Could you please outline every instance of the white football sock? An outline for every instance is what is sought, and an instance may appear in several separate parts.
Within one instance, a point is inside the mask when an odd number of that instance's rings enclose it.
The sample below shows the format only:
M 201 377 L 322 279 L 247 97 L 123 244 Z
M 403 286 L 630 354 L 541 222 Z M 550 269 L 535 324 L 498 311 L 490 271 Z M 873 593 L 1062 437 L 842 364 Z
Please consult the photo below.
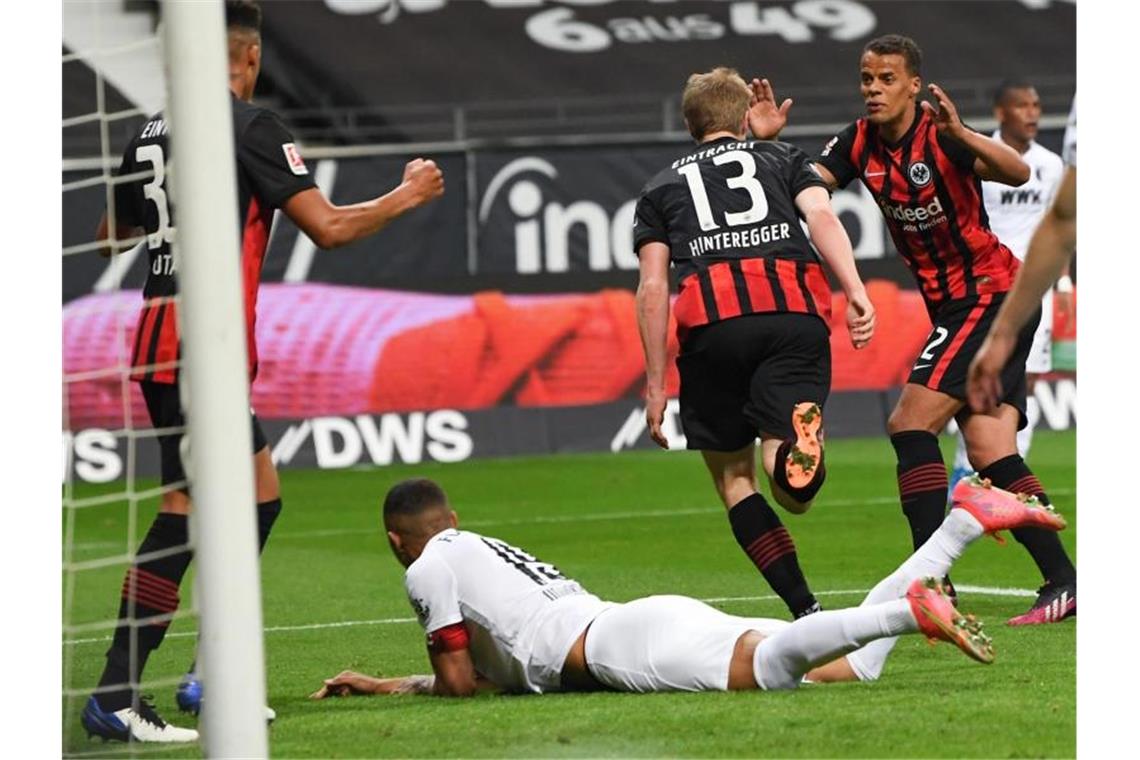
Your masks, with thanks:
M 957 444 L 953 466 L 954 470 L 963 469 L 969 471 L 973 471 L 973 467 L 969 461 L 967 447 L 962 432 L 959 430 L 956 436 Z M 952 488 L 956 483 L 949 483 Z
M 964 509 L 951 509 L 945 520 L 930 538 L 897 569 L 873 588 L 860 606 L 874 605 L 903 597 L 912 582 L 919 577 L 934 577 L 940 579 L 946 575 L 955 561 L 962 555 L 968 545 L 984 534 L 981 524 Z M 866 681 L 878 679 L 895 642 L 894 638 L 877 640 L 848 655 L 847 660 L 860 680 Z
M 1026 414 L 1028 422 L 1025 428 L 1017 432 L 1016 437 L 1016 443 L 1018 452 L 1022 459 L 1027 459 L 1031 445 L 1034 429 L 1038 422 L 1040 417 L 1040 407 L 1035 397 L 1031 394 L 1027 399 L 1027 403 Z
M 814 667 L 831 661 L 875 640 L 918 631 L 918 626 L 907 599 L 896 599 L 885 603 L 815 613 L 797 620 L 758 644 L 753 659 L 754 676 L 761 688 L 768 690 L 796 688 L 805 674 Z

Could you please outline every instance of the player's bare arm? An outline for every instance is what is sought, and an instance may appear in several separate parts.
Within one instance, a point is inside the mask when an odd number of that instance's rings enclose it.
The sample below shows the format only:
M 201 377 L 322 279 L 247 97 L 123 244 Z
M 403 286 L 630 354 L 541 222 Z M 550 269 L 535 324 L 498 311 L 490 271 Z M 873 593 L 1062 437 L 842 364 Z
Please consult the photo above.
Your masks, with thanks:
M 749 128 L 755 138 L 762 140 L 776 139 L 787 122 L 788 112 L 793 103 L 792 98 L 785 99 L 778 107 L 773 89 L 768 79 L 753 79 L 750 84 L 751 94 L 747 115 Z
M 809 187 L 800 192 L 795 199 L 797 208 L 807 224 L 810 238 L 839 282 L 848 300 L 847 323 L 852 345 L 857 349 L 861 349 L 869 343 L 873 335 L 875 323 L 875 311 L 856 268 L 850 241 L 840 221 L 832 208 L 828 191 L 820 187 Z
M 831 191 L 833 192 L 838 189 L 839 185 L 837 178 L 834 175 L 827 167 L 820 163 L 816 162 L 812 164 L 815 170 L 828 186 Z
M 1020 186 L 1030 179 L 1030 168 L 1014 149 L 1002 142 L 976 132 L 966 127 L 962 122 L 952 101 L 937 84 L 929 84 L 928 89 L 936 100 L 937 105 L 924 100 L 921 107 L 930 114 L 939 132 L 965 145 L 976 157 L 974 172 L 984 180 L 996 181 L 1013 186 Z
M 379 231 L 400 215 L 440 197 L 444 191 L 444 179 L 441 171 L 434 161 L 417 158 L 406 165 L 401 184 L 385 195 L 365 202 L 341 206 L 332 204 L 318 188 L 311 188 L 295 194 L 284 203 L 283 210 L 298 227 L 322 249 L 335 248 L 369 236 Z
M 434 676 L 421 675 L 387 678 L 374 677 L 352 671 L 343 671 L 337 675 L 324 680 L 322 687 L 310 695 L 311 699 L 382 694 L 431 693 L 434 682 Z
M 668 246 L 659 242 L 649 242 L 639 248 L 640 278 L 636 298 L 638 321 L 646 363 L 646 409 L 647 424 L 652 439 L 663 448 L 668 448 L 668 442 L 662 431 L 665 407 L 667 402 L 665 392 L 665 376 L 667 356 L 667 336 L 669 316 L 669 292 L 668 273 L 670 254 Z
M 380 678 L 346 670 L 331 678 L 324 680 L 322 687 L 310 695 L 310 699 L 322 699 L 334 697 L 411 694 L 463 697 L 472 696 L 481 691 L 493 691 L 499 688 L 493 683 L 476 672 L 468 650 L 464 649 L 432 655 L 433 675 L 414 675 L 399 677 Z
M 1002 393 L 1000 377 L 1001 371 L 1015 347 L 1019 331 L 1040 304 L 1041 299 L 1066 269 L 1076 246 L 1076 168 L 1070 167 L 1066 171 L 1054 202 L 1034 234 L 1022 266 L 1013 285 L 1000 309 L 989 334 L 969 367 L 967 382 L 967 392 L 970 405 L 976 411 L 983 412 L 995 409 Z

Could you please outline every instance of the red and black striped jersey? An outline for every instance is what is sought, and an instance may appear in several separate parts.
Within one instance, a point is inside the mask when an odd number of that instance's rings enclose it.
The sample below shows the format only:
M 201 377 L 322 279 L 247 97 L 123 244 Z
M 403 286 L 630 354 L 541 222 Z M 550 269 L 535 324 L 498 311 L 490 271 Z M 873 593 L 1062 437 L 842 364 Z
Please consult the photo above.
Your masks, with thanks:
M 116 176 L 139 175 L 135 178 L 115 184 L 114 205 L 108 214 L 121 226 L 140 227 L 146 231 L 149 267 L 143 293 L 144 299 L 132 351 L 132 379 L 168 383 L 176 383 L 181 352 L 177 316 L 177 269 L 171 246 L 175 235 L 174 218 L 167 181 L 172 160 L 167 121 L 160 113 L 145 123 L 128 145 Z M 273 112 L 231 97 L 236 158 L 241 266 L 250 381 L 256 376 L 258 355 L 255 339 L 256 306 L 259 281 L 274 211 L 293 195 L 315 185 L 287 129 Z
M 1009 290 L 1019 266 L 1017 259 L 990 229 L 982 194 L 981 180 L 974 172 L 975 155 L 961 143 L 939 133 L 932 118 L 920 107 L 916 106 L 916 118 L 907 132 L 897 144 L 881 138 L 876 127 L 865 118 L 856 121 L 826 143 L 817 161 L 833 174 L 842 188 L 858 177 L 878 202 L 895 245 L 916 278 L 930 314 L 934 315 L 939 305 L 954 299 Z
M 830 316 L 830 288 L 818 257 L 804 234 L 794 197 L 811 186 L 827 187 L 804 152 L 786 143 L 725 138 L 702 144 L 654 176 L 642 190 L 635 212 L 634 247 L 638 252 L 645 243 L 657 241 L 669 246 L 671 263 L 678 276 L 679 293 L 675 306 L 679 334 L 683 336 L 690 328 L 746 314 L 779 311 L 819 315 L 826 323 Z

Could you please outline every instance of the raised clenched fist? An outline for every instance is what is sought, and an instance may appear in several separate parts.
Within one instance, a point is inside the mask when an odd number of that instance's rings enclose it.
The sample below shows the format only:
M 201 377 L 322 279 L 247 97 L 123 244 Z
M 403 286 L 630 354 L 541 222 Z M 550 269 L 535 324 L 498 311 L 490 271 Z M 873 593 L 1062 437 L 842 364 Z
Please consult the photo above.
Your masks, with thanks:
M 403 184 L 408 190 L 411 195 L 413 208 L 427 203 L 441 196 L 444 191 L 444 181 L 442 172 L 434 161 L 417 158 L 409 162 L 405 167 L 403 178 Z

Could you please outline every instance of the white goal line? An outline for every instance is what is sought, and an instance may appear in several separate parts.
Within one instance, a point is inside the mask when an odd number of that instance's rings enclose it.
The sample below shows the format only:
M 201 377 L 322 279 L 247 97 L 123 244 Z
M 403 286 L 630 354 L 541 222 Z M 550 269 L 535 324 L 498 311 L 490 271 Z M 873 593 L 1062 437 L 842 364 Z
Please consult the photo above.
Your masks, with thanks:
M 413 617 L 400 617 L 363 620 L 356 620 L 281 626 L 270 626 L 263 629 L 265 633 L 280 633 L 309 631 L 336 628 L 404 624 L 414 623 L 418 620 Z M 988 596 L 1033 598 L 1037 593 L 1028 589 L 966 585 L 956 585 L 956 589 L 961 593 L 969 593 Z M 777 594 L 753 596 L 717 597 L 701 598 L 701 602 L 712 603 L 747 601 L 773 601 L 781 599 Z M 815 596 L 841 596 L 862 595 L 869 593 L 870 589 L 847 589 L 814 592 Z M 97 643 L 104 643 L 111 640 L 111 636 L 64 640 L 63 645 L 68 646 Z M 197 631 L 184 631 L 167 634 L 166 638 L 183 638 L 197 636 Z

